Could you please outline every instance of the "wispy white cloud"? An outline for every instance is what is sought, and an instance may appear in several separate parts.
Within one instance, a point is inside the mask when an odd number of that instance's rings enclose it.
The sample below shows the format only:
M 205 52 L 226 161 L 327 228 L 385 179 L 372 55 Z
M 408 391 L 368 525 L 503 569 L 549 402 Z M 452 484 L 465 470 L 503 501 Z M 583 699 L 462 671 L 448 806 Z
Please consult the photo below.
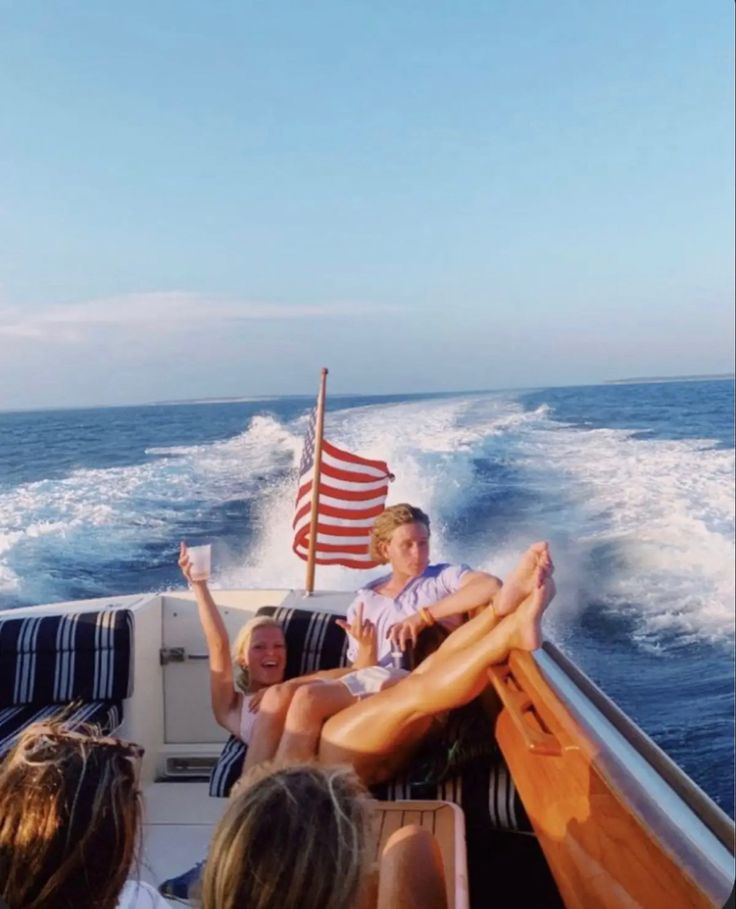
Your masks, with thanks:
M 277 320 L 284 321 L 325 318 L 347 318 L 385 315 L 396 311 L 396 307 L 383 304 L 355 303 L 333 303 L 296 305 L 255 302 L 214 297 L 184 291 L 173 291 L 120 295 L 79 303 L 53 306 L 30 312 L 24 312 L 7 306 L 0 309 L 0 336 L 33 340 L 49 339 L 68 342 L 82 341 L 90 334 L 107 328 L 135 330 L 155 326 L 157 333 L 214 327 L 227 322 Z

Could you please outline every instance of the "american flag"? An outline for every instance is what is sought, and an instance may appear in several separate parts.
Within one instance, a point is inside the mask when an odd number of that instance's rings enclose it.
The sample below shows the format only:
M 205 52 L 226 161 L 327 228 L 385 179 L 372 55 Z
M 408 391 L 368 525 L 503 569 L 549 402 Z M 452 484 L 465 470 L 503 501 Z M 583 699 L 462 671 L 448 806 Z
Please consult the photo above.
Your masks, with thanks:
M 337 447 L 323 438 L 322 443 L 315 564 L 336 565 L 364 569 L 373 567 L 377 564 L 368 553 L 369 537 L 374 518 L 383 512 L 389 482 L 393 477 L 385 462 L 365 459 Z M 293 550 L 303 561 L 308 559 L 315 439 L 316 411 L 313 411 L 307 430 L 299 471 L 300 476 L 293 525 L 294 531 Z

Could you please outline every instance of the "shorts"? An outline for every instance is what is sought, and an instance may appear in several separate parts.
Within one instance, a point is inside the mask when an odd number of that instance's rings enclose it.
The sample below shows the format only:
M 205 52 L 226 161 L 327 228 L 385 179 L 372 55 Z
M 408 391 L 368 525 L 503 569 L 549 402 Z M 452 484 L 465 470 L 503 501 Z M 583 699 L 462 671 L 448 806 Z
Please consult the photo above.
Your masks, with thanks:
M 387 681 L 400 679 L 409 674 L 407 670 L 385 667 L 376 665 L 353 671 L 341 677 L 339 681 L 343 683 L 354 697 L 361 699 L 381 691 Z

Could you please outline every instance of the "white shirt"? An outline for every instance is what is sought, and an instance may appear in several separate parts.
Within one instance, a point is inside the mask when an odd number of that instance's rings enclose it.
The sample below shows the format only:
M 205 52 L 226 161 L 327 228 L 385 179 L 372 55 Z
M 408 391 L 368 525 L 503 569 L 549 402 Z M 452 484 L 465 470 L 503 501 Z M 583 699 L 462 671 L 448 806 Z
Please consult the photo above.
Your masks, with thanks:
M 401 591 L 394 597 L 377 593 L 375 589 L 390 580 L 390 574 L 377 579 L 360 589 L 347 610 L 347 623 L 351 622 L 355 616 L 358 604 L 363 603 L 363 619 L 372 621 L 376 627 L 377 655 L 379 665 L 391 667 L 391 645 L 386 634 L 392 626 L 417 613 L 418 608 L 430 606 L 458 590 L 463 576 L 471 570 L 468 565 L 441 563 L 428 566 L 422 574 L 409 580 Z M 355 661 L 358 650 L 357 642 L 350 636 L 347 656 L 351 663 Z M 442 620 L 441 624 L 450 631 L 460 625 L 460 615 Z
M 143 881 L 127 880 L 123 886 L 116 909 L 170 909 L 170 904 L 149 884 Z

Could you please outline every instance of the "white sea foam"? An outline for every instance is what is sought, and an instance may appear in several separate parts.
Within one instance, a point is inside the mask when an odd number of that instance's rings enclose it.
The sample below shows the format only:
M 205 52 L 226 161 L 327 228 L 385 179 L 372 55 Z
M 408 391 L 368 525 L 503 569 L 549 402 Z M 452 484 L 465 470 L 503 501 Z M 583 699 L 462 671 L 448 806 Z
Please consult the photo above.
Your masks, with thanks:
M 584 431 L 551 423 L 549 427 L 522 440 L 519 449 L 529 475 L 539 478 L 540 470 L 563 481 L 572 508 L 563 513 L 573 518 L 578 550 L 578 566 L 587 565 L 580 578 L 582 602 L 600 602 L 604 610 L 622 611 L 635 623 L 634 639 L 653 651 L 667 635 L 677 634 L 682 644 L 687 639 L 732 640 L 734 631 L 734 513 L 732 491 L 734 450 L 717 449 L 704 440 L 671 441 L 633 438 L 633 433 L 617 430 Z M 594 553 L 607 553 L 602 562 Z
M 514 401 L 500 397 L 483 399 L 482 414 L 468 421 L 468 414 L 479 403 L 477 398 L 455 398 L 361 407 L 328 414 L 324 434 L 334 442 L 366 457 L 385 460 L 396 477 L 389 490 L 388 504 L 404 501 L 420 504 L 433 518 L 433 555 L 436 560 L 461 559 L 464 542 L 448 538 L 444 522 L 471 487 L 473 472 L 472 462 L 485 438 L 497 431 L 497 424 L 508 420 L 526 422 L 530 419 Z M 290 540 L 294 497 L 293 478 L 281 480 L 268 490 L 261 504 L 262 534 L 237 563 L 222 573 L 221 581 L 224 586 L 283 586 L 297 588 L 303 587 L 305 570 L 284 541 Z M 382 573 L 381 568 L 358 576 L 351 570 L 333 566 L 319 566 L 318 584 L 326 588 L 349 590 Z
M 656 651 L 669 634 L 681 639 L 733 640 L 734 581 L 733 450 L 716 449 L 709 441 L 641 440 L 622 430 L 583 430 L 551 420 L 546 406 L 526 413 L 508 396 L 482 396 L 360 408 L 331 415 L 326 430 L 335 440 L 370 457 L 385 458 L 396 475 L 388 500 L 419 502 L 433 517 L 433 557 L 459 559 L 472 550 L 475 565 L 503 576 L 526 544 L 539 537 L 550 539 L 557 563 L 558 605 L 552 625 L 574 621 L 575 613 L 593 600 L 604 610 L 624 613 L 634 624 L 634 638 L 642 647 Z M 445 524 L 473 494 L 474 460 L 486 456 L 506 458 L 523 474 L 526 489 L 536 497 L 540 507 L 518 516 L 499 548 L 484 547 L 483 526 L 475 539 L 471 527 L 462 541 L 448 537 Z M 263 503 L 263 530 L 238 567 L 230 567 L 222 576 L 223 583 L 301 587 L 304 569 L 282 543 L 290 534 L 292 491 L 286 480 L 270 489 Z M 348 589 L 356 585 L 355 575 L 344 568 L 318 568 L 320 585 Z

